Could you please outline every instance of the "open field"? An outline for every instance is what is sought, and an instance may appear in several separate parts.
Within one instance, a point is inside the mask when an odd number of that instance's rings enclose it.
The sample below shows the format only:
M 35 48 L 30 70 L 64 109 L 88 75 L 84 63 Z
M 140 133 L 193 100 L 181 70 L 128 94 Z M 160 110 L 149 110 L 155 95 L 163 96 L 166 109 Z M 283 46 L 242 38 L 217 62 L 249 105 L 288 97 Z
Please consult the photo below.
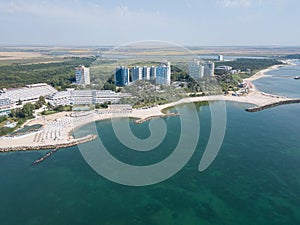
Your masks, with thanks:
M 0 60 L 20 60 L 44 57 L 73 57 L 79 56 L 84 57 L 96 55 L 109 54 L 115 55 L 119 54 L 124 55 L 139 55 L 160 56 L 158 55 L 171 56 L 193 54 L 199 55 L 216 54 L 220 54 L 236 56 L 240 55 L 247 56 L 276 56 L 300 53 L 300 47 L 263 46 L 182 46 L 165 42 L 138 42 L 132 44 L 117 46 L 116 47 L 110 46 L 65 47 L 49 46 L 23 46 L 10 47 L 0 46 Z
M 1 51 L 0 54 L 0 60 L 14 60 L 25 59 L 41 57 L 42 55 L 41 53 L 35 52 L 21 52 L 15 51 L 17 52 L 7 52 Z

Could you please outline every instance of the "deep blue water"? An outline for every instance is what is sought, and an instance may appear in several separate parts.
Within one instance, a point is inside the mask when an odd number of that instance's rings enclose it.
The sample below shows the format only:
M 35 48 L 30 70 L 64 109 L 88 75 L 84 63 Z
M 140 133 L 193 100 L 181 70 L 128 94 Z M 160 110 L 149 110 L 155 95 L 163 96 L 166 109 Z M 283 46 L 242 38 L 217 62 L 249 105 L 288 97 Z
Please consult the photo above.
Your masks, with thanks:
M 254 113 L 244 111 L 249 105 L 237 103 L 227 103 L 227 122 L 225 138 L 216 159 L 208 169 L 202 172 L 198 172 L 198 166 L 207 143 L 211 127 L 211 114 L 208 106 L 197 104 L 201 131 L 197 147 L 191 159 L 178 173 L 167 180 L 151 186 L 139 187 L 126 186 L 114 183 L 97 174 L 86 162 L 77 147 L 62 149 L 37 166 L 31 166 L 32 162 L 43 155 L 48 151 L 17 152 L 0 154 L 0 224 L 7 225 L 98 224 L 105 225 L 134 224 L 147 225 L 162 224 L 187 225 L 192 224 L 209 225 L 300 225 L 300 133 L 300 104 L 281 106 Z M 156 163 L 168 157 L 177 144 L 180 133 L 180 117 L 163 118 L 167 128 L 167 133 L 163 142 L 155 150 L 145 153 L 137 152 L 123 146 L 116 136 L 109 120 L 97 122 L 96 126 L 103 143 L 113 156 L 124 162 L 138 166 Z M 298 66 L 283 66 L 279 70 L 270 72 L 272 76 L 255 81 L 255 85 L 263 91 L 291 97 L 300 97 L 299 90 L 300 81 L 291 78 L 300 75 L 300 61 L 297 61 Z M 137 125 L 130 118 L 130 126 L 136 136 L 143 139 L 150 135 L 147 122 Z M 189 114 L 191 109 L 189 105 L 183 105 L 184 113 Z M 125 120 L 119 120 L 120 125 Z M 95 142 L 90 142 L 96 147 Z
M 271 225 L 300 224 L 300 119 L 299 115 L 300 105 L 286 105 L 254 113 L 243 111 L 249 105 L 233 103 L 227 103 L 227 126 L 225 138 L 220 151 L 212 165 L 202 173 L 197 170 L 210 132 L 210 111 L 208 106 L 197 106 L 201 124 L 200 141 L 192 158 L 176 175 L 161 183 L 144 187 L 132 187 L 120 185 L 107 180 L 92 170 L 84 160 L 77 147 L 60 150 L 38 166 L 31 166 L 31 163 L 45 153 L 44 151 L 21 152 L 0 154 L 0 217 L 1 225 L 14 225 L 90 224 L 154 224 L 175 224 L 252 225 Z M 168 128 L 166 139 L 158 148 L 148 153 L 138 154 L 125 148 L 120 143 L 114 134 L 110 121 L 97 122 L 97 127 L 105 145 L 116 158 L 132 164 L 147 164 L 157 162 L 167 157 L 178 140 L 180 123 L 178 117 L 164 118 Z M 136 126 L 131 119 L 132 130 L 138 137 L 143 138 L 149 136 L 148 122 Z M 185 113 L 189 113 L 189 105 L 184 105 Z

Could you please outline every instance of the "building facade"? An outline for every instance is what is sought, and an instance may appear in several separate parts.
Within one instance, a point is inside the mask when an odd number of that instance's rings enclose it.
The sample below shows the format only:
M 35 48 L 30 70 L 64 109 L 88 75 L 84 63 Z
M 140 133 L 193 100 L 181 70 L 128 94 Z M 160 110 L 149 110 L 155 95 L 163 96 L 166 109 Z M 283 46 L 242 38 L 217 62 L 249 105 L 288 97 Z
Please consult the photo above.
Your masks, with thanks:
M 39 84 L 26 85 L 26 86 L 22 88 L 8 89 L 0 93 L 0 98 L 3 105 L 6 104 L 16 104 L 19 100 L 23 103 L 34 102 L 38 101 L 39 97 L 42 96 L 46 97 L 47 96 L 57 92 L 58 91 L 51 86 L 45 83 L 37 83 Z
M 89 68 L 87 68 L 83 65 L 81 65 L 75 68 L 75 76 L 76 80 L 75 84 L 80 85 L 89 85 L 90 83 L 90 75 Z
M 189 63 L 189 76 L 196 80 L 203 78 L 204 74 L 204 66 L 199 60 L 195 60 Z
M 146 66 L 143 66 L 142 75 L 142 79 L 145 80 L 150 80 L 150 68 Z
M 131 81 L 133 82 L 137 80 L 142 80 L 142 68 L 138 67 L 140 66 L 134 66 L 136 67 L 132 67 L 131 70 Z
M 210 62 L 205 62 L 204 65 L 204 76 L 209 77 L 215 76 L 214 75 L 215 64 L 213 62 L 209 61 Z
M 123 67 L 117 67 L 115 71 L 115 85 L 121 87 L 126 86 L 131 82 L 129 81 L 134 82 L 138 80 L 154 80 L 156 84 L 161 85 L 170 85 L 171 81 L 171 66 L 170 62 L 162 62 L 158 67 L 152 66 L 151 67 L 145 66 L 141 67 L 137 66 L 132 67 L 130 70 L 126 67 L 122 66 Z
M 232 67 L 230 66 L 219 66 L 215 68 L 215 74 L 218 75 L 226 74 L 232 71 Z
M 202 62 L 198 60 L 193 60 L 193 61 L 189 63 L 189 76 L 197 80 L 198 79 L 200 79 L 204 77 L 210 77 L 214 76 L 215 65 L 214 62 L 209 61 L 207 62 Z
M 151 66 L 150 71 L 150 80 L 155 80 L 156 78 L 156 67 L 155 66 Z
M 162 63 L 157 67 L 156 68 L 156 78 L 155 80 L 157 85 L 170 85 L 171 81 L 171 69 L 170 62 L 166 62 Z
M 129 78 L 130 74 L 129 73 L 129 69 L 123 66 L 119 67 L 117 67 L 115 71 L 114 77 L 115 81 L 115 85 L 119 87 L 127 86 L 129 83 Z
M 224 56 L 222 55 L 218 55 L 218 61 L 224 61 Z
M 129 97 L 132 95 L 125 93 L 117 93 L 113 91 L 109 90 L 81 90 L 67 89 L 67 91 L 64 91 L 58 92 L 47 98 L 47 99 L 51 105 L 55 106 L 64 105 L 85 105 L 98 104 L 96 103 L 102 104 L 106 102 L 117 103 L 123 97 Z

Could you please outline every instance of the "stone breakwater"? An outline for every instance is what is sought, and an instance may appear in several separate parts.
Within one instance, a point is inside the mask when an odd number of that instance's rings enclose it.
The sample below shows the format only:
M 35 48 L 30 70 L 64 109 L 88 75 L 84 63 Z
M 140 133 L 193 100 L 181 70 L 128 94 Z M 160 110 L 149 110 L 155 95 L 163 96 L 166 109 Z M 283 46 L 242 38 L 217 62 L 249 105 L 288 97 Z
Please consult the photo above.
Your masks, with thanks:
M 87 135 L 87 136 L 80 138 L 74 139 L 65 143 L 60 143 L 44 145 L 39 145 L 33 146 L 35 145 L 27 146 L 22 146 L 10 147 L 4 148 L 0 147 L 0 152 L 20 151 L 42 150 L 51 149 L 65 148 L 81 144 L 94 140 L 98 136 L 94 135 Z
M 246 111 L 251 112 L 255 112 L 264 110 L 270 108 L 282 105 L 291 104 L 295 104 L 300 103 L 300 99 L 288 99 L 290 100 L 285 100 L 269 104 L 263 105 L 264 106 L 259 106 L 248 108 L 247 107 Z
M 170 113 L 168 114 L 161 115 L 149 116 L 149 117 L 137 120 L 133 123 L 138 124 L 140 124 L 152 119 L 158 118 L 162 118 L 172 116 L 177 116 L 180 114 L 176 113 Z
M 34 161 L 33 164 L 33 165 L 37 165 L 42 162 L 53 154 L 59 150 L 59 148 L 54 148 L 56 149 L 53 149 L 50 151 L 45 155 L 39 159 Z

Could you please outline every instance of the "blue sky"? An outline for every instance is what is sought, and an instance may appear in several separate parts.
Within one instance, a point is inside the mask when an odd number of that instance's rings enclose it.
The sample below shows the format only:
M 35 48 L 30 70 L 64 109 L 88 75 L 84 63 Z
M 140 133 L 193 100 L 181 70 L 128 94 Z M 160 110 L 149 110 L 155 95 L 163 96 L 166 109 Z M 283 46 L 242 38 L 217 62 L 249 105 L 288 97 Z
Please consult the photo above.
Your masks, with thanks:
M 102 0 L 66 0 L 62 1 L 56 0 L 0 0 L 0 45 L 111 45 L 116 45 L 145 40 L 159 40 L 168 41 L 184 45 L 208 45 L 212 46 L 251 45 L 273 45 L 300 46 L 300 30 L 298 24 L 300 20 L 300 0 L 294 0 L 173 0 L 153 0 L 149 1 L 135 0 L 130 1 Z

